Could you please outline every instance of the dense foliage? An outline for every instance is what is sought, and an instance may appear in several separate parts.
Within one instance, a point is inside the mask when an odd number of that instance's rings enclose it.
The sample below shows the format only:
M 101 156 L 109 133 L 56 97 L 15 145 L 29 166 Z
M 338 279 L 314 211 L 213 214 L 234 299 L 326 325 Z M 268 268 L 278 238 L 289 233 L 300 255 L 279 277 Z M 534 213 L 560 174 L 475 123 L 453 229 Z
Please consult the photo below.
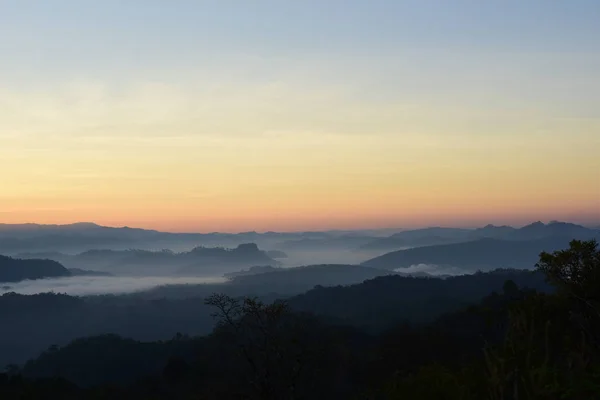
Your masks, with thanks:
M 501 290 L 505 280 L 512 279 L 520 285 L 543 290 L 547 288 L 542 276 L 528 271 L 504 270 L 445 279 L 436 279 L 389 276 L 350 286 L 314 287 L 319 283 L 325 285 L 337 282 L 358 283 L 389 272 L 365 267 L 337 265 L 319 265 L 239 277 L 226 284 L 176 285 L 161 287 L 150 291 L 126 295 L 109 295 L 78 298 L 61 294 L 22 295 L 10 293 L 0 296 L 0 320 L 3 324 L 0 334 L 0 365 L 11 363 L 23 363 L 53 345 L 64 346 L 76 338 L 110 333 L 137 340 L 147 341 L 170 340 L 178 331 L 194 336 L 209 334 L 214 326 L 210 307 L 204 304 L 204 299 L 216 291 L 233 297 L 254 296 L 267 303 L 286 297 L 291 310 L 313 313 L 322 317 L 329 323 L 350 325 L 376 333 L 389 326 L 404 321 L 415 323 L 434 320 L 442 314 L 477 302 L 488 293 Z
M 499 290 L 488 295 L 475 304 L 417 323 L 401 322 L 382 330 L 369 332 L 343 324 L 344 318 L 338 315 L 336 324 L 332 324 L 332 309 L 319 315 L 299 311 L 288 302 L 265 303 L 253 298 L 240 298 L 217 293 L 204 301 L 212 310 L 218 324 L 209 336 L 194 338 L 178 335 L 169 341 L 142 343 L 110 335 L 78 340 L 62 348 L 52 348 L 20 369 L 12 366 L 0 378 L 0 398 L 127 399 L 408 399 L 496 400 L 563 399 L 584 400 L 600 398 L 600 252 L 596 242 L 573 241 L 567 250 L 542 254 L 536 268 L 555 287 L 556 291 L 538 291 L 522 282 L 506 279 Z M 392 308 L 400 306 L 385 285 L 401 282 L 408 298 L 427 288 L 423 282 L 436 286 L 435 292 L 446 294 L 435 301 L 449 302 L 452 296 L 439 282 L 475 293 L 476 289 L 468 289 L 468 279 L 441 280 L 382 277 L 351 288 L 316 289 L 305 296 L 324 296 L 322 304 L 341 293 L 348 309 L 357 306 L 349 300 L 363 291 L 390 301 L 390 309 L 383 314 L 390 317 Z M 490 276 L 506 278 L 506 274 L 477 274 L 470 283 L 482 282 Z M 421 311 L 423 296 L 415 298 L 413 306 Z

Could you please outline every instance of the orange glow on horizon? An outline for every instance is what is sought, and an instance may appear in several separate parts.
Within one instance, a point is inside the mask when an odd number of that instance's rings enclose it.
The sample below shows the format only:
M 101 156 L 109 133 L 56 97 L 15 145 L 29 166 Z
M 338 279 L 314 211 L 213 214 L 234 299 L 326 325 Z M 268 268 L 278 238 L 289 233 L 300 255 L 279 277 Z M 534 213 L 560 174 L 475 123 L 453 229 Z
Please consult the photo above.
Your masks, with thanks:
M 468 97 L 450 102 L 411 103 L 411 98 L 377 103 L 353 95 L 352 88 L 290 81 L 282 84 L 222 85 L 209 92 L 193 85 L 134 83 L 118 97 L 102 85 L 77 84 L 45 93 L 0 89 L 0 103 L 14 106 L 0 109 L 0 222 L 61 223 L 87 221 L 119 226 L 125 225 L 179 231 L 303 230 L 360 227 L 409 227 L 429 225 L 479 225 L 491 222 L 522 223 L 540 219 L 600 220 L 600 121 L 593 118 L 565 118 L 543 108 L 525 111 L 485 108 Z

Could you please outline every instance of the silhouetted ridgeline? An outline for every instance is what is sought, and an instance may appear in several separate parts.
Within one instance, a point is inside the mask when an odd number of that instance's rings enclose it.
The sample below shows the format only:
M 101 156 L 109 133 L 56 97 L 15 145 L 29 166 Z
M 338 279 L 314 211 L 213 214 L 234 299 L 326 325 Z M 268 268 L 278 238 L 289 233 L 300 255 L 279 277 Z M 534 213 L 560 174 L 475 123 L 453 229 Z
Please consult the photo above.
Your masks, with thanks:
M 254 290 L 254 288 L 269 288 L 273 292 L 282 294 L 303 292 L 312 288 L 317 285 L 327 286 L 356 284 L 366 280 L 381 276 L 390 275 L 389 271 L 372 268 L 353 265 L 313 265 L 301 267 L 276 269 L 277 270 L 255 274 L 249 274 L 239 275 L 232 278 L 232 283 L 246 287 L 250 290 Z
M 394 273 L 390 271 L 353 265 L 332 265 L 324 264 L 290 268 L 282 268 L 266 266 L 257 266 L 223 275 L 229 279 L 227 283 L 217 284 L 210 284 L 164 285 L 144 292 L 136 293 L 136 297 L 149 299 L 199 297 L 210 295 L 213 292 L 223 292 L 233 296 L 252 295 L 271 298 L 286 297 L 302 293 L 318 285 L 325 285 L 356 284 L 375 277 L 388 275 Z
M 170 250 L 155 251 L 139 250 L 91 250 L 75 255 L 70 255 L 59 253 L 23 253 L 18 256 L 25 258 L 33 258 L 46 257 L 57 261 L 69 268 L 83 268 L 103 272 L 107 272 L 117 275 L 121 274 L 138 275 L 204 275 L 217 274 L 222 275 L 225 271 L 258 265 L 280 265 L 277 261 L 268 256 L 266 252 L 259 249 L 256 244 L 250 243 L 240 245 L 232 249 L 216 247 L 197 247 L 190 251 L 177 253 Z
M 295 310 L 313 312 L 333 320 L 378 331 L 394 321 L 420 321 L 431 320 L 443 313 L 477 301 L 494 290 L 501 290 L 504 281 L 509 278 L 525 286 L 540 287 L 540 278 L 527 271 L 510 271 L 472 275 L 447 279 L 386 276 L 389 272 L 366 267 L 330 265 L 304 267 L 235 278 L 230 284 L 216 284 L 169 286 L 135 294 L 116 296 L 108 295 L 81 298 L 55 294 L 43 294 L 31 296 L 7 294 L 0 297 L 0 319 L 4 323 L 0 334 L 0 365 L 12 362 L 22 362 L 54 344 L 63 346 L 75 338 L 106 333 L 112 333 L 139 340 L 165 340 L 180 332 L 192 335 L 206 334 L 213 328 L 214 322 L 210 316 L 210 309 L 203 304 L 204 299 L 216 291 L 236 297 L 247 295 L 258 296 L 266 301 L 288 297 L 320 285 L 315 289 L 295 297 L 288 298 L 290 306 Z M 321 286 L 360 282 L 375 275 L 381 277 L 348 287 L 341 286 L 326 288 Z
M 114 228 L 101 226 L 91 223 L 79 223 L 67 225 L 46 225 L 28 224 L 16 225 L 0 224 L 0 251 L 7 252 L 46 251 L 79 251 L 91 248 L 119 248 L 123 246 L 129 247 L 139 245 L 151 245 L 185 243 L 202 243 L 204 238 L 208 241 L 215 239 L 215 235 L 210 236 L 198 234 L 181 234 L 165 233 L 152 230 L 137 229 L 125 227 L 121 228 Z
M 209 233 L 171 233 L 125 227 L 121 228 L 104 227 L 91 223 L 79 223 L 68 225 L 44 225 L 30 224 L 16 225 L 0 224 L 0 252 L 7 254 L 15 254 L 25 252 L 58 252 L 77 253 L 92 249 L 105 248 L 124 250 L 130 248 L 152 250 L 164 248 L 171 248 L 178 251 L 184 251 L 200 245 L 212 247 L 219 246 L 233 247 L 245 243 L 256 243 L 263 248 L 278 249 L 281 242 L 304 240 L 331 241 L 336 242 L 335 238 L 348 235 L 348 241 L 342 240 L 338 241 L 345 247 L 359 245 L 351 236 L 361 235 L 366 237 L 361 244 L 374 239 L 382 235 L 388 234 L 389 230 L 382 230 L 347 232 L 340 231 L 322 232 L 243 232 L 234 234 L 217 232 Z
M 600 231 L 569 223 L 561 222 L 551 222 L 547 224 L 536 222 L 520 228 L 515 228 L 508 226 L 500 226 L 488 225 L 484 227 L 475 229 L 469 229 L 434 227 L 400 232 L 385 238 L 380 238 L 361 246 L 367 250 L 391 250 L 409 247 L 420 247 L 474 241 L 486 238 L 522 241 L 546 239 L 553 237 L 585 240 L 596 237 L 600 237 Z
M 431 227 L 422 229 L 408 230 L 396 233 L 388 237 L 376 239 L 361 246 L 362 249 L 371 250 L 399 249 L 405 247 L 410 247 L 425 246 L 441 244 L 452 243 L 469 240 L 474 233 L 474 230 L 457 228 Z
M 148 294 L 79 298 L 54 294 L 27 296 L 7 294 L 0 297 L 0 363 L 29 361 L 22 367 L 12 365 L 0 377 L 0 398 L 121 399 L 333 399 L 442 399 L 481 400 L 513 399 L 583 400 L 600 398 L 600 304 L 597 295 L 600 289 L 600 252 L 595 241 L 572 241 L 567 250 L 540 254 L 535 270 L 498 270 L 442 279 L 383 276 L 350 286 L 318 287 L 282 302 L 266 295 L 265 302 L 239 293 L 273 289 L 283 277 L 310 280 L 313 273 L 334 279 L 342 271 L 378 271 L 367 267 L 345 266 L 315 266 L 236 277 L 232 282 L 216 285 L 199 285 L 209 296 L 165 299 L 147 298 Z M 210 335 L 193 338 L 182 334 L 205 334 L 212 331 Z M 188 290 L 187 286 L 169 288 Z
M 116 335 L 107 334 L 93 337 L 76 339 L 68 345 L 61 348 L 51 348 L 35 359 L 28 362 L 24 367 L 23 372 L 25 376 L 32 378 L 41 378 L 52 376 L 56 371 L 60 371 L 60 376 L 85 387 L 102 384 L 130 384 L 137 380 L 153 374 L 160 374 L 171 358 L 178 357 L 182 359 L 193 360 L 193 350 L 202 339 L 192 340 L 188 337 L 181 335 L 175 335 L 174 339 L 163 342 L 143 342 L 122 338 Z M 97 360 L 90 365 L 90 359 Z
M 448 265 L 474 271 L 478 269 L 487 270 L 498 268 L 532 268 L 542 251 L 553 251 L 566 247 L 572 238 L 564 236 L 551 236 L 546 238 L 533 240 L 506 240 L 485 238 L 473 241 L 442 245 L 421 247 L 391 252 L 364 262 L 363 265 L 376 268 L 391 269 L 403 268 L 419 264 Z
M 522 288 L 528 288 L 546 292 L 550 290 L 550 286 L 545 282 L 543 274 L 530 271 L 509 269 L 445 278 L 447 279 L 400 276 L 396 275 L 380 277 L 355 285 L 331 287 L 318 287 L 303 294 L 293 297 L 288 300 L 291 307 L 300 311 L 307 311 L 348 324 L 363 328 L 370 331 L 383 329 L 392 324 L 407 321 L 413 323 L 429 322 L 444 313 L 454 311 L 478 301 L 490 293 L 502 291 L 504 283 L 509 279 Z
M 53 345 L 63 346 L 77 338 L 110 333 L 146 341 L 167 340 L 180 331 L 193 335 L 201 335 L 208 334 L 215 324 L 202 297 L 194 298 L 162 300 L 146 300 L 132 296 L 102 296 L 83 298 L 57 294 L 22 295 L 11 293 L 0 296 L 0 320 L 2 324 L 0 331 L 0 366 L 12 363 L 21 363 L 33 357 Z
M 242 244 L 233 249 L 213 248 L 196 248 L 190 252 L 177 255 L 181 262 L 187 264 L 177 271 L 181 274 L 196 274 L 203 273 L 203 269 L 207 267 L 215 268 L 220 271 L 219 267 L 235 267 L 255 265 L 279 265 L 279 263 L 270 257 L 265 251 L 261 251 L 256 244 L 252 243 Z
M 71 272 L 56 261 L 35 259 L 27 260 L 16 259 L 0 255 L 0 282 L 16 282 L 29 279 L 29 280 L 56 277 L 63 277 L 70 276 Z

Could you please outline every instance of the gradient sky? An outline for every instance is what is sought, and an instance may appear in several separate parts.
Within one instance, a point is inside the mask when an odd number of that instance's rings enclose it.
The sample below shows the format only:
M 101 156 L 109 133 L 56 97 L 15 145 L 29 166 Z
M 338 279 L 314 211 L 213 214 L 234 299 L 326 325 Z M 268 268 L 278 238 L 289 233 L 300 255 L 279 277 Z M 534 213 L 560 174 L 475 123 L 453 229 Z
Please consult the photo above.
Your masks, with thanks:
M 0 222 L 66 223 L 84 221 L 182 231 L 302 230 L 307 229 L 441 225 L 520 224 L 535 220 L 600 221 L 600 3 L 596 0 L 408 0 L 275 0 L 269 1 L 101 0 L 0 0 Z

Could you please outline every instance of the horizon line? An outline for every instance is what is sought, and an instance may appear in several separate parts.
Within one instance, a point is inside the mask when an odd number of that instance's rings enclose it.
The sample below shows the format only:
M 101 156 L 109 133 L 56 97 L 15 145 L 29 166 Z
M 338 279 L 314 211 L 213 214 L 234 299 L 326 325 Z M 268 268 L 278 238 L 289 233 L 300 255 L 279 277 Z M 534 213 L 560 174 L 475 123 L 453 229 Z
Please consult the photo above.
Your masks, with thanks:
M 554 219 L 550 219 L 545 222 L 541 220 L 536 220 L 523 224 L 512 225 L 510 224 L 495 224 L 491 223 L 485 224 L 464 226 L 466 225 L 425 225 L 405 228 L 399 227 L 377 227 L 355 228 L 333 228 L 318 230 L 276 230 L 216 231 L 186 231 L 164 230 L 134 226 L 114 224 L 104 224 L 87 221 L 83 221 L 68 223 L 40 223 L 34 222 L 8 223 L 0 222 L 0 227 L 21 226 L 60 227 L 64 227 L 82 225 L 90 225 L 103 228 L 118 229 L 132 229 L 173 234 L 233 234 L 235 235 L 249 233 L 263 234 L 272 233 L 299 233 L 322 232 L 348 232 L 371 231 L 382 231 L 391 230 L 406 231 L 433 228 L 476 229 L 488 226 L 501 227 L 509 227 L 517 229 L 537 223 L 543 223 L 545 226 L 553 223 L 564 223 L 576 225 L 592 229 L 598 229 L 600 226 L 600 221 L 593 222 L 579 223 Z

